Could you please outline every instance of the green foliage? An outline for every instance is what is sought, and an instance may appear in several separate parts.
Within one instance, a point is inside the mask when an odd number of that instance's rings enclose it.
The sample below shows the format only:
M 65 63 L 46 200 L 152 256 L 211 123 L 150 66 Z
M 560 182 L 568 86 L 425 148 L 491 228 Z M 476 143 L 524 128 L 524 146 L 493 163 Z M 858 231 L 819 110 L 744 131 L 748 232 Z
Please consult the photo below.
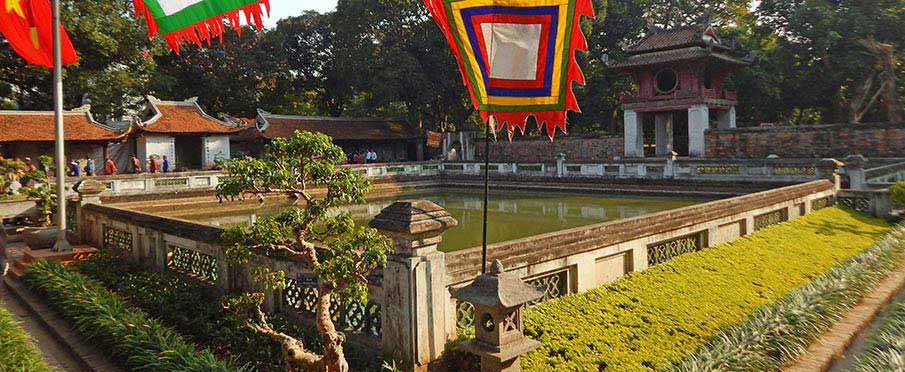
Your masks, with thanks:
M 878 331 L 868 339 L 864 354 L 860 356 L 853 370 L 857 372 L 893 372 L 905 370 L 905 334 L 905 301 L 899 301 L 898 303 L 891 305 L 891 311 Z
M 31 342 L 28 335 L 19 325 L 14 318 L 12 313 L 3 307 L 2 302 L 0 302 L 0 371 L 5 372 L 50 372 L 54 370 L 47 365 L 42 357 L 41 353 Z
M 894 185 L 889 189 L 892 195 L 892 199 L 893 203 L 901 207 L 905 207 L 905 182 L 899 182 Z
M 100 255 L 78 263 L 79 271 L 97 281 L 127 301 L 193 341 L 200 348 L 210 349 L 219 359 L 235 359 L 238 363 L 249 366 L 260 372 L 272 372 L 285 371 L 280 345 L 244 326 L 244 319 L 239 319 L 231 312 L 225 312 L 220 304 L 221 295 L 205 284 L 172 273 L 150 270 L 140 264 L 105 255 Z M 276 330 L 300 337 L 315 350 L 320 348 L 314 331 L 275 315 L 271 320 Z
M 101 346 L 126 369 L 132 371 L 192 371 L 205 372 L 250 371 L 249 367 L 237 367 L 231 362 L 219 361 L 207 348 L 196 352 L 194 344 L 188 343 L 173 330 L 148 317 L 143 311 L 133 308 L 120 297 L 75 271 L 56 262 L 40 261 L 29 266 L 24 279 L 26 284 L 42 296 L 62 316 L 72 322 L 81 335 Z M 193 316 L 190 312 L 183 316 Z
M 674 369 L 678 372 L 692 372 L 712 370 L 717 365 L 721 370 L 758 372 L 765 371 L 781 371 L 783 365 L 802 355 L 810 344 L 824 333 L 880 281 L 885 276 L 900 263 L 905 249 L 905 227 L 899 227 L 869 249 L 829 271 L 803 287 L 794 291 L 773 305 L 759 309 L 743 324 L 730 327 Z M 867 369 L 871 371 L 901 371 L 905 363 L 905 346 L 902 339 L 905 323 L 900 323 L 897 334 L 894 324 L 891 335 L 881 335 L 874 344 L 878 349 L 892 346 L 892 350 L 871 352 L 877 357 L 870 362 L 888 365 L 888 369 Z M 900 320 L 905 321 L 904 311 Z
M 26 172 L 28 168 L 26 164 L 20 160 L 14 159 L 0 159 L 0 187 L 3 191 L 7 191 L 7 183 L 23 176 Z
M 527 355 L 521 362 L 527 371 L 555 370 L 609 370 L 622 372 L 664 370 L 702 346 L 725 327 L 741 323 L 760 307 L 773 303 L 831 268 L 863 251 L 891 228 L 885 222 L 838 208 L 827 208 L 796 220 L 762 230 L 732 242 L 691 254 L 680 256 L 668 262 L 628 276 L 607 286 L 542 304 L 525 312 L 525 333 L 543 343 L 541 348 Z
M 36 222 L 41 226 L 50 226 L 52 222 L 51 217 L 57 208 L 57 204 L 56 189 L 51 183 L 45 170 L 51 169 L 53 159 L 46 155 L 41 155 L 38 159 L 40 167 L 29 171 L 22 176 L 22 183 L 28 186 L 21 188 L 22 193 L 35 202 L 37 213 L 40 219 Z

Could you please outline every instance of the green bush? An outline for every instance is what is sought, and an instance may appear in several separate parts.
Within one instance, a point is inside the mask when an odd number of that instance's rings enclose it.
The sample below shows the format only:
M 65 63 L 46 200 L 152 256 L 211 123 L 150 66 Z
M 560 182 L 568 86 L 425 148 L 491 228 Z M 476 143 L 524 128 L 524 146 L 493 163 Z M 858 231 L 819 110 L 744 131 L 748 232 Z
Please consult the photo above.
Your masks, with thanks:
M 676 368 L 675 372 L 692 372 L 713 370 L 718 366 L 720 370 L 760 372 L 765 371 L 781 371 L 783 364 L 793 360 L 805 352 L 808 345 L 824 333 L 900 262 L 905 248 L 905 228 L 898 228 L 874 246 L 792 293 L 773 305 L 760 309 L 743 324 L 729 328 Z M 905 333 L 898 333 L 900 368 L 887 371 L 902 371 L 905 342 L 901 335 Z M 882 362 L 882 357 L 875 361 Z
M 591 371 L 603 370 L 620 372 L 665 370 L 702 346 L 725 327 L 741 323 L 761 307 L 772 303 L 869 247 L 891 228 L 885 222 L 838 208 L 827 208 L 796 220 L 764 229 L 730 243 L 678 257 L 668 262 L 628 276 L 607 286 L 539 305 L 525 312 L 526 334 L 542 342 L 542 347 L 523 358 L 523 367 L 529 371 L 572 370 Z
M 7 372 L 49 372 L 54 370 L 45 363 L 39 350 L 31 343 L 27 334 L 17 323 L 14 319 L 12 314 L 3 307 L 2 303 L 0 303 L 0 371 Z
M 863 355 L 858 360 L 854 368 L 855 372 L 894 372 L 905 371 L 905 300 L 894 305 L 893 310 L 879 330 L 877 334 L 869 338 Z
M 200 347 L 207 347 L 222 359 L 235 359 L 241 364 L 254 367 L 256 371 L 267 372 L 285 371 L 281 348 L 278 343 L 245 327 L 243 319 L 238 319 L 234 313 L 225 311 L 220 303 L 221 295 L 206 284 L 175 274 L 151 270 L 140 264 L 107 255 L 99 255 L 79 263 L 78 268 L 84 274 L 98 281 L 108 289 L 123 297 L 129 303 L 140 308 L 163 323 L 174 328 L 181 334 L 191 339 Z M 319 338 L 313 328 L 278 315 L 271 315 L 270 320 L 276 330 L 302 339 L 306 345 L 318 353 L 322 350 Z M 349 363 L 356 370 L 379 370 L 381 360 L 366 357 L 374 354 L 356 349 L 354 345 L 347 345 Z
M 905 207 L 905 181 L 899 182 L 893 185 L 890 190 L 892 195 L 892 199 L 893 203 L 901 207 Z
M 27 285 L 45 298 L 51 307 L 73 323 L 82 336 L 102 346 L 118 362 L 126 369 L 132 371 L 182 371 L 187 372 L 246 371 L 252 369 L 245 367 L 236 367 L 230 362 L 219 361 L 209 350 L 195 351 L 195 345 L 188 343 L 174 331 L 147 317 L 144 312 L 131 307 L 117 295 L 107 290 L 79 273 L 56 262 L 43 261 L 30 265 L 24 278 Z M 189 312 L 183 316 L 193 316 Z

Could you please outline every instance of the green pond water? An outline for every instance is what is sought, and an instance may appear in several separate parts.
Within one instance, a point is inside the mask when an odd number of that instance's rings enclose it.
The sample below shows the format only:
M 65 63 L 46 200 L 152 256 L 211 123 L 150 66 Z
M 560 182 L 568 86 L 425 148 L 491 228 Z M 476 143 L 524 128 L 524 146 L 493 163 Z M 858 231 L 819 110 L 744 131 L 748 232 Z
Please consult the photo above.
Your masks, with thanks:
M 700 203 L 705 200 L 638 197 L 613 197 L 587 194 L 548 192 L 527 192 L 517 191 L 510 194 L 492 194 L 490 200 L 488 238 L 490 244 L 523 238 L 586 225 L 638 216 Z M 482 233 L 482 194 L 476 191 L 443 189 L 397 195 L 391 198 L 375 199 L 365 204 L 345 206 L 338 211 L 350 213 L 357 222 L 365 224 L 387 206 L 398 200 L 424 199 L 432 201 L 443 207 L 459 222 L 459 226 L 444 233 L 440 249 L 447 252 L 480 246 Z M 256 208 L 231 209 L 227 203 L 210 210 L 191 208 L 158 214 L 224 227 L 250 223 L 256 219 L 275 213 L 287 205 L 283 204 L 262 205 Z

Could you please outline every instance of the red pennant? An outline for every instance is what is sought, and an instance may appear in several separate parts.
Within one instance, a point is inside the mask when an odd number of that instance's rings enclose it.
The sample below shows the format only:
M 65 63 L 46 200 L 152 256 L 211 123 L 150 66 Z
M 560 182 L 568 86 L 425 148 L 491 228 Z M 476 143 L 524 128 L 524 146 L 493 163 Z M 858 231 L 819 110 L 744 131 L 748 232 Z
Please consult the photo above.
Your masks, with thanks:
M 13 50 L 29 63 L 53 69 L 52 32 L 52 10 L 49 0 L 0 0 L 0 32 L 9 42 Z M 76 62 L 78 58 L 75 50 L 64 28 L 61 25 L 61 37 L 62 61 L 64 65 Z

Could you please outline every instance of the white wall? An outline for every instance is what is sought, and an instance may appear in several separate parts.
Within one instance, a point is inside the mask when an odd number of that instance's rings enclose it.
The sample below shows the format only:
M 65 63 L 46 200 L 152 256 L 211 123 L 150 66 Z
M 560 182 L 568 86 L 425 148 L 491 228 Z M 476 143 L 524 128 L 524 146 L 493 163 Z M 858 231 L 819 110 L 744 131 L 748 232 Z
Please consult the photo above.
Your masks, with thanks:
M 230 143 L 229 136 L 211 136 L 203 138 L 203 147 L 202 162 L 205 168 L 211 168 L 217 160 L 226 160 L 230 159 Z
M 147 161 L 151 155 L 156 155 L 161 158 L 166 155 L 173 165 L 179 160 L 175 159 L 175 140 L 173 137 L 155 136 L 141 136 L 137 142 L 139 159 L 143 162 L 143 166 L 147 168 Z

